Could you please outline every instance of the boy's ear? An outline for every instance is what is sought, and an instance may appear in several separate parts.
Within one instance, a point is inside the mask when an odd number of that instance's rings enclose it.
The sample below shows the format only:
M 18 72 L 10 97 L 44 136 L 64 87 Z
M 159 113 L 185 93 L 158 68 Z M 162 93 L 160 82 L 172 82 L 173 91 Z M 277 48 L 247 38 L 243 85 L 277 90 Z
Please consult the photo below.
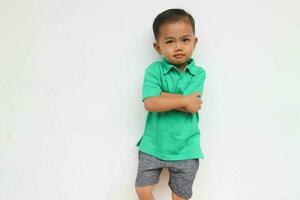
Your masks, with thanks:
M 194 44 L 194 48 L 195 48 L 198 42 L 198 38 L 196 37 L 195 36 Z
M 153 45 L 154 49 L 158 52 L 157 53 L 161 55 L 162 54 L 161 51 L 159 44 L 156 42 L 154 42 Z

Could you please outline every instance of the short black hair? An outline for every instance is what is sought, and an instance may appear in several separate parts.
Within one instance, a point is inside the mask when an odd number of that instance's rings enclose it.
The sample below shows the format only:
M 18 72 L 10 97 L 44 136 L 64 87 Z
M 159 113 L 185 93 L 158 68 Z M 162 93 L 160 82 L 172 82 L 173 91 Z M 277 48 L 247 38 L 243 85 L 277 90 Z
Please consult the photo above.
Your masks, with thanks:
M 179 20 L 187 18 L 191 25 L 193 30 L 194 35 L 195 33 L 195 25 L 194 18 L 189 13 L 182 9 L 174 8 L 173 9 L 169 9 L 162 12 L 155 17 L 157 18 L 155 18 L 152 26 L 153 30 L 154 37 L 157 41 L 159 37 L 159 35 L 160 27 L 164 24 L 166 23 L 179 21 Z

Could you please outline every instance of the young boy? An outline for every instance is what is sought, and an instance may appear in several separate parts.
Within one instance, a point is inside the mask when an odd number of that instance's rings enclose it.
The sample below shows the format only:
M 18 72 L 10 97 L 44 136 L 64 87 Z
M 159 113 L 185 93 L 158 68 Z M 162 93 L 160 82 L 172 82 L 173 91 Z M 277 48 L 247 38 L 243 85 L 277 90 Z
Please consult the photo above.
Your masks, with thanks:
M 195 65 L 194 59 L 191 57 L 198 40 L 195 36 L 195 26 L 193 17 L 185 11 L 181 9 L 169 9 L 159 14 L 155 19 L 153 23 L 153 30 L 155 39 L 154 48 L 162 57 L 161 61 L 156 61 L 146 68 L 144 78 L 142 93 L 142 98 L 145 108 L 148 112 L 143 135 L 137 144 L 139 147 L 139 162 L 137 175 L 135 185 L 135 189 L 140 200 L 154 200 L 152 192 L 154 186 L 159 180 L 160 173 L 163 168 L 167 168 L 169 172 L 170 178 L 168 184 L 172 192 L 172 200 L 182 200 L 191 198 L 192 194 L 192 187 L 199 165 L 199 160 L 204 158 L 200 145 L 200 131 L 198 125 L 199 120 L 198 111 L 201 107 L 202 102 L 200 98 L 202 93 L 206 74 L 204 69 Z

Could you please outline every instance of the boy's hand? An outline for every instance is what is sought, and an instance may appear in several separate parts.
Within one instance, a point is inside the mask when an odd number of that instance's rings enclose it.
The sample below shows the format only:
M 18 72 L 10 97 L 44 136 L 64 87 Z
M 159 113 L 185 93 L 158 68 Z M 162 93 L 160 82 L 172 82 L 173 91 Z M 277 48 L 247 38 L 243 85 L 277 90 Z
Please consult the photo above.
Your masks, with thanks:
M 193 113 L 197 112 L 201 107 L 202 101 L 202 100 L 197 97 L 199 97 L 202 95 L 198 92 L 196 93 L 194 93 L 187 96 L 184 96 L 184 101 L 185 109 L 190 112 Z

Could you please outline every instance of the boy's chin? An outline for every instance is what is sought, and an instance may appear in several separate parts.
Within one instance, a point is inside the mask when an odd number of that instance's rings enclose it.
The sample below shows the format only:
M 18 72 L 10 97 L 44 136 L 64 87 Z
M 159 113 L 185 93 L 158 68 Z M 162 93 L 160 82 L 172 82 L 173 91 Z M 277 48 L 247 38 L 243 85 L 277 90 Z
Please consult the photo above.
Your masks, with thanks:
M 185 60 L 179 60 L 181 61 L 177 60 L 172 60 L 171 63 L 175 65 L 182 65 L 187 63 L 187 60 L 183 59 Z
M 169 59 L 165 57 L 164 57 L 167 61 L 173 64 L 180 65 L 185 63 L 189 60 L 187 59 Z

